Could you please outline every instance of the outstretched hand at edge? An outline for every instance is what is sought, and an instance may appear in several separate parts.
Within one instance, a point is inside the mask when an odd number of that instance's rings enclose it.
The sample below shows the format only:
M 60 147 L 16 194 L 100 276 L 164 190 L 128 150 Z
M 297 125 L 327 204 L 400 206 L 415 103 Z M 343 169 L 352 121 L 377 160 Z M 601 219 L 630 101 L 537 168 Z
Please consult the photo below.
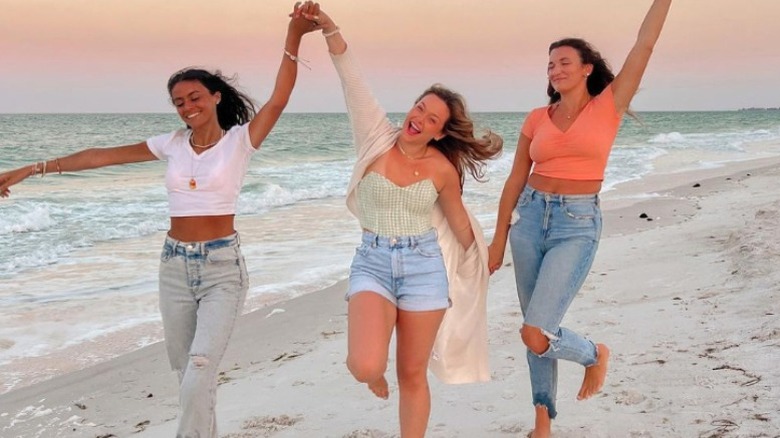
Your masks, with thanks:
M 32 168 L 28 166 L 20 168 L 0 174 L 0 197 L 5 198 L 9 197 L 11 192 L 10 190 L 10 186 L 14 185 L 24 180 L 32 174 Z

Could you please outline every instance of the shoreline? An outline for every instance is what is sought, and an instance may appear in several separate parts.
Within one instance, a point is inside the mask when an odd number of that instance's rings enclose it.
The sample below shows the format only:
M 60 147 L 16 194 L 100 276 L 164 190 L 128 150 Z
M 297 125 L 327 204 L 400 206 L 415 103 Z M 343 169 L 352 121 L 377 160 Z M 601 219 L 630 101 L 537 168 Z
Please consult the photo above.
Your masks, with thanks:
M 778 323 L 754 315 L 758 335 L 770 349 L 747 354 L 754 363 L 735 355 L 740 346 L 717 328 L 719 310 L 729 298 L 711 290 L 728 289 L 733 292 L 762 279 L 755 275 L 746 279 L 722 269 L 729 254 L 740 257 L 741 238 L 734 225 L 735 221 L 760 220 L 760 212 L 778 211 L 755 203 L 764 198 L 773 199 L 773 182 L 780 173 L 780 157 L 729 163 L 721 167 L 646 176 L 623 184 L 603 195 L 605 224 L 601 247 L 591 274 L 566 321 L 588 335 L 606 339 L 616 353 L 612 366 L 616 368 L 599 400 L 608 399 L 614 403 L 606 412 L 599 402 L 586 404 L 558 401 L 567 419 L 555 423 L 564 436 L 620 436 L 621 425 L 637 423 L 635 437 L 690 436 L 712 429 L 733 430 L 727 421 L 714 425 L 726 400 L 706 399 L 684 391 L 685 408 L 698 407 L 694 412 L 682 412 L 686 425 L 671 417 L 677 405 L 659 392 L 677 389 L 645 382 L 628 372 L 635 367 L 652 369 L 643 372 L 660 382 L 679 379 L 692 369 L 702 374 L 681 386 L 699 391 L 717 389 L 718 381 L 706 374 L 700 365 L 731 352 L 730 360 L 713 365 L 726 374 L 763 376 L 752 390 L 764 388 L 759 400 L 777 403 L 778 372 L 771 369 L 780 357 Z M 353 383 L 344 365 L 346 314 L 343 283 L 242 315 L 222 364 L 218 413 L 221 431 L 258 436 L 278 428 L 278 436 L 330 436 L 375 437 L 392 436 L 395 401 L 376 401 L 359 385 Z M 93 436 L 110 433 L 119 436 L 172 436 L 175 425 L 177 394 L 175 374 L 169 370 L 161 341 L 92 367 L 0 395 L 0 429 L 16 436 Z M 527 432 L 532 422 L 524 355 L 516 335 L 520 319 L 511 269 L 505 268 L 492 277 L 488 304 L 493 382 L 483 385 L 445 386 L 431 378 L 433 409 L 430 436 L 502 436 Z M 724 210 L 745 202 L 756 211 L 722 217 L 712 211 L 719 199 L 747 192 L 749 196 L 726 202 Z M 577 391 L 579 374 L 563 365 L 560 400 Z M 635 324 L 654 327 L 641 342 L 646 352 L 616 342 L 633 336 Z M 752 419 L 758 426 L 780 427 L 780 414 L 755 411 L 768 420 Z M 634 288 L 646 286 L 640 278 L 650 283 L 648 288 L 663 291 L 660 295 L 628 293 Z M 328 402 L 333 391 L 341 396 L 338 404 L 349 413 L 340 418 L 340 408 Z M 729 326 L 734 335 L 749 337 L 745 324 Z M 642 412 L 623 412 L 642 407 L 648 422 L 629 420 Z M 648 309 L 672 317 L 649 321 Z M 242 428 L 253 415 L 272 415 L 256 419 L 257 427 Z M 696 238 L 686 243 L 680 236 L 691 236 L 687 228 L 695 229 Z M 684 309 L 696 317 L 684 319 L 675 313 Z M 685 356 L 688 363 L 674 364 L 673 355 Z M 780 313 L 779 305 L 766 301 L 774 315 Z M 653 331 L 664 332 L 670 339 L 655 339 Z M 677 341 L 671 328 L 688 334 Z M 694 418 L 708 408 L 712 417 Z M 699 349 L 694 363 L 686 354 Z M 776 263 L 780 257 L 770 251 L 767 256 Z M 767 300 L 778 295 L 776 283 Z M 757 247 L 771 234 L 752 242 Z M 713 334 L 712 346 L 701 348 Z M 654 197 L 635 197 L 643 193 L 654 193 Z M 691 263 L 676 263 L 678 255 Z M 696 286 L 693 298 L 687 282 Z M 469 416 L 479 418 L 473 425 L 468 422 Z M 705 326 L 705 337 L 695 332 Z M 639 219 L 643 212 L 652 220 Z M 743 409 L 739 400 L 732 405 Z
M 150 400 L 166 400 L 175 409 L 178 392 L 175 373 L 170 369 L 163 340 L 87 368 L 14 390 L 0 396 L 0 414 L 9 413 L 4 417 L 0 417 L 0 431 L 5 430 L 4 421 L 16 411 L 28 413 L 28 418 L 40 418 L 54 406 L 59 420 L 72 419 L 66 429 L 79 425 L 98 424 L 88 419 L 96 414 L 123 417 L 126 412 L 132 412 L 140 417 L 148 417 L 150 421 L 169 421 L 170 414 L 161 412 Z M 333 286 L 242 315 L 237 323 L 231 340 L 220 367 L 220 384 L 243 378 L 250 373 L 253 366 L 261 363 L 269 366 L 280 365 L 299 356 L 306 345 L 316 341 L 317 335 L 327 338 L 344 332 L 336 326 L 347 320 L 342 298 L 346 282 L 342 281 Z M 100 407 L 117 404 L 117 394 L 123 394 L 120 412 L 109 413 Z M 256 326 L 262 326 L 262 340 L 255 339 Z M 295 325 L 298 335 L 288 334 L 288 325 Z M 343 321 L 333 317 L 343 312 Z M 74 393 L 74 388 L 82 388 L 78 393 Z

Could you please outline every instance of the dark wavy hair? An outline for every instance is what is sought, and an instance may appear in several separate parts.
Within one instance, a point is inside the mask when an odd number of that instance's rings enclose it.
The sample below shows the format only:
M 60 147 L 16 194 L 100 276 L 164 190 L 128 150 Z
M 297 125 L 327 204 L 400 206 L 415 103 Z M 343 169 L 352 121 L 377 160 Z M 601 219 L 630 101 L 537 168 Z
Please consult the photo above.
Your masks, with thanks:
M 594 49 L 587 41 L 577 38 L 566 38 L 553 42 L 549 47 L 548 54 L 557 48 L 566 46 L 575 49 L 578 53 L 583 64 L 589 64 L 593 66 L 593 70 L 587 78 L 586 84 L 588 92 L 591 96 L 595 96 L 599 94 L 613 81 L 615 76 L 608 63 L 597 50 Z M 552 104 L 560 100 L 561 96 L 552 86 L 548 79 L 547 95 L 550 99 L 549 103 Z
M 450 115 L 443 128 L 444 137 L 439 140 L 431 140 L 430 144 L 443 153 L 456 169 L 460 177 L 461 190 L 465 181 L 465 172 L 467 171 L 478 181 L 484 181 L 484 175 L 485 161 L 495 157 L 502 151 L 503 139 L 498 135 L 488 130 L 480 139 L 474 137 L 474 124 L 467 110 L 464 97 L 440 84 L 434 84 L 423 92 L 415 102 L 416 104 L 427 95 L 432 94 L 444 101 L 448 108 Z
M 188 67 L 173 74 L 166 83 L 169 95 L 176 84 L 183 81 L 198 81 L 207 88 L 212 95 L 220 91 L 221 97 L 217 109 L 218 121 L 222 129 L 227 130 L 234 126 L 249 122 L 256 113 L 255 106 L 252 99 L 232 84 L 236 82 L 236 77 L 229 78 L 224 76 L 219 70 L 213 72 L 198 68 Z

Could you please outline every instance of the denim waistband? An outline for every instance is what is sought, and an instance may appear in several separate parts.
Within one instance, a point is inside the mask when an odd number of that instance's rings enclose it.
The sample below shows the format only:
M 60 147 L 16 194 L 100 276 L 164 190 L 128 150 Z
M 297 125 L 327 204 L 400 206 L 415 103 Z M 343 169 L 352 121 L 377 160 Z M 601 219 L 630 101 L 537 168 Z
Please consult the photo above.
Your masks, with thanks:
M 415 247 L 419 245 L 434 242 L 438 242 L 436 229 L 431 229 L 430 231 L 416 236 L 382 236 L 370 231 L 364 230 L 362 237 L 362 242 L 374 246 L 393 248 Z
M 526 193 L 533 199 L 543 199 L 548 202 L 557 202 L 561 203 L 570 202 L 593 202 L 598 204 L 599 200 L 599 194 L 559 194 L 540 191 L 535 189 L 529 185 L 526 185 L 523 192 Z
M 174 239 L 167 235 L 164 244 L 164 248 L 170 249 L 173 254 L 185 256 L 198 254 L 206 256 L 211 251 L 221 248 L 240 245 L 240 239 L 237 232 L 228 236 L 208 241 L 192 242 L 185 242 Z

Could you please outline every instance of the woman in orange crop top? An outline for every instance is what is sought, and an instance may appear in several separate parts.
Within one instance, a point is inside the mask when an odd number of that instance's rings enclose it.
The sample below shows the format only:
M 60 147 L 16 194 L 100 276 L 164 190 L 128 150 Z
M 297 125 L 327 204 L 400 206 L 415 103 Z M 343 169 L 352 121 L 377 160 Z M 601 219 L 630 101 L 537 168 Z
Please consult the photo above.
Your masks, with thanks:
M 168 95 L 185 128 L 131 145 L 88 149 L 66 156 L 29 165 L 0 174 L 0 197 L 9 197 L 11 186 L 32 176 L 92 169 L 113 165 L 161 160 L 167 160 L 166 184 L 169 200 L 170 224 L 160 256 L 159 295 L 166 349 L 171 367 L 179 375 L 180 409 L 176 437 L 218 437 L 215 411 L 218 368 L 235 324 L 242 310 L 249 285 L 245 262 L 234 226 L 236 200 L 252 154 L 258 149 L 281 115 L 289 99 L 297 77 L 297 54 L 303 35 L 317 29 L 316 24 L 295 16 L 289 22 L 274 90 L 266 104 L 257 112 L 251 99 L 242 93 L 223 75 L 196 68 L 188 68 L 174 73 L 167 82 Z
M 575 361 L 585 367 L 584 380 L 576 398 L 587 399 L 599 391 L 606 378 L 609 350 L 604 344 L 595 344 L 560 324 L 567 309 L 586 278 L 594 257 L 601 231 L 601 217 L 598 198 L 608 157 L 622 118 L 638 87 L 671 5 L 671 0 L 654 0 L 639 31 L 637 40 L 619 73 L 615 76 L 599 53 L 583 40 L 571 38 L 555 42 L 549 47 L 548 86 L 549 105 L 533 110 L 527 117 L 521 131 L 513 167 L 504 187 L 500 201 L 494 238 L 489 249 L 489 267 L 492 273 L 502 265 L 508 235 L 510 240 L 519 299 L 524 318 L 521 335 L 526 346 L 536 418 L 534 430 L 528 435 L 537 438 L 550 436 L 551 420 L 556 417 L 557 360 Z M 517 222 L 509 224 L 515 205 L 519 216 Z

